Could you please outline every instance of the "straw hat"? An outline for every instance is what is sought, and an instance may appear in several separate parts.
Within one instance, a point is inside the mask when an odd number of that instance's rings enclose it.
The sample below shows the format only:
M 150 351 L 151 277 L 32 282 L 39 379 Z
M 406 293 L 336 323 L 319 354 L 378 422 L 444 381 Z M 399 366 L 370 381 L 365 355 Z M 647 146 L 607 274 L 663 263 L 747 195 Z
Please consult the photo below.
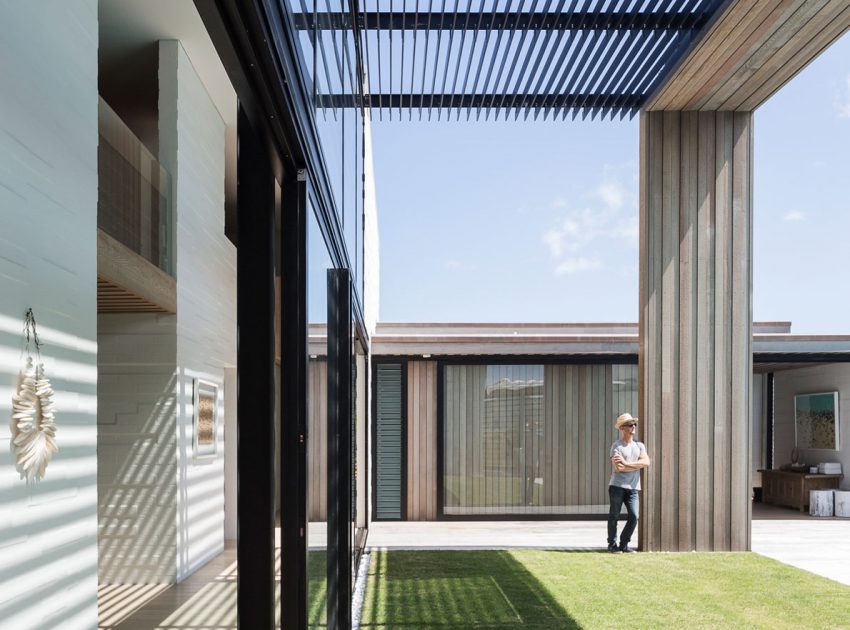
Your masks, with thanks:
M 631 423 L 635 423 L 639 422 L 639 419 L 631 416 L 633 415 L 627 412 L 622 414 L 616 419 L 615 423 L 615 427 L 619 430 L 624 424 Z

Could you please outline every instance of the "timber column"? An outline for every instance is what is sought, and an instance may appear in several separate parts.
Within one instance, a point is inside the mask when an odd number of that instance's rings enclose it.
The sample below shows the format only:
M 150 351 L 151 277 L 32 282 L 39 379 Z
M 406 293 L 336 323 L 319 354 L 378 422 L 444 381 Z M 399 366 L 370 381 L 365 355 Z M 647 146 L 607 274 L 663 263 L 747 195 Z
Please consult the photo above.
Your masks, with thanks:
M 640 123 L 640 328 L 639 388 L 642 434 L 653 463 L 644 476 L 640 545 L 648 551 L 750 550 L 751 490 L 750 472 L 752 360 L 752 112 L 643 111 Z

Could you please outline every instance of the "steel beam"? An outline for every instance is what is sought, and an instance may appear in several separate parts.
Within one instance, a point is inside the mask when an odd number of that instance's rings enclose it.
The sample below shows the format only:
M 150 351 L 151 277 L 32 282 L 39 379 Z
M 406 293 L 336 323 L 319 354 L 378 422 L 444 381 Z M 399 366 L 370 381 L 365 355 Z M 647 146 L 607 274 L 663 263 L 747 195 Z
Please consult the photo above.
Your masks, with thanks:
M 710 11 L 698 10 L 694 12 L 668 12 L 631 11 L 627 12 L 593 11 L 581 11 L 558 13 L 541 11 L 527 12 L 503 12 L 471 14 L 467 17 L 466 12 L 362 12 L 357 15 L 357 25 L 361 29 L 380 30 L 411 31 L 432 30 L 435 24 L 441 24 L 443 30 L 516 30 L 561 31 L 581 28 L 595 30 L 624 30 L 628 28 L 644 30 L 665 30 L 700 29 L 711 15 Z M 320 30 L 351 30 L 352 20 L 350 13 L 327 12 L 323 13 L 298 13 L 293 16 L 296 28 L 300 30 L 311 30 L 316 23 Z

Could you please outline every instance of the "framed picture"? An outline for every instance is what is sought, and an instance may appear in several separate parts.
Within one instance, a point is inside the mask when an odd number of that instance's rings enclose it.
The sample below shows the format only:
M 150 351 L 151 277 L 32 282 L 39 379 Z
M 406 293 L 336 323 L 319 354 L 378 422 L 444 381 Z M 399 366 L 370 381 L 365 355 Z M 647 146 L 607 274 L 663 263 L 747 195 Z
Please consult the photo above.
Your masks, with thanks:
M 217 411 L 217 404 L 218 385 L 198 379 L 194 379 L 194 404 L 193 441 L 195 457 L 215 457 L 217 445 L 216 441 L 218 416 Z
M 795 395 L 795 418 L 796 444 L 797 448 L 832 450 L 839 450 L 839 396 L 837 392 L 819 393 Z

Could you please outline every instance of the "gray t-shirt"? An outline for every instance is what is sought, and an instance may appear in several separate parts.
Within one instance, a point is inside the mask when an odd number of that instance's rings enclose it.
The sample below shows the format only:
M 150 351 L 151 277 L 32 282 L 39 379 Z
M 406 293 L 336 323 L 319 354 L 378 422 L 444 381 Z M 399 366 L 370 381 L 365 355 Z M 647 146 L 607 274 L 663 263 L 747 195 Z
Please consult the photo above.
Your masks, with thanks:
M 612 443 L 610 451 L 609 458 L 612 458 L 615 454 L 619 452 L 626 463 L 632 463 L 637 461 L 646 451 L 645 445 L 641 442 L 633 440 L 629 445 L 619 439 Z M 621 472 L 614 470 L 609 481 L 609 485 L 631 489 L 640 490 L 640 471 L 627 471 Z

